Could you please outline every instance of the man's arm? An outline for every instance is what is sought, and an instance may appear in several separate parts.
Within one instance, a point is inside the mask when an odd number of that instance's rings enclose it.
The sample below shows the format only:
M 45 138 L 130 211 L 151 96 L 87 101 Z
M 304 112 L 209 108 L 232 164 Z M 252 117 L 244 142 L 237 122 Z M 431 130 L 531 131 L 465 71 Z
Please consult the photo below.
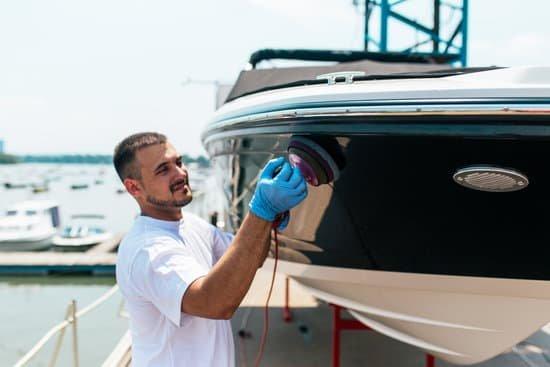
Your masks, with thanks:
M 249 213 L 245 218 L 231 245 L 207 275 L 196 280 L 188 287 L 182 299 L 182 312 L 201 317 L 216 319 L 230 319 L 249 289 L 257 270 L 265 260 L 268 252 L 270 240 L 270 234 L 272 223 L 253 214 Z
M 307 196 L 307 186 L 303 177 L 298 169 L 294 169 L 281 157 L 268 162 L 260 175 L 255 192 L 249 204 L 250 209 L 230 247 L 206 276 L 196 279 L 188 288 L 182 298 L 182 311 L 199 317 L 229 319 L 237 309 L 248 290 L 256 272 L 265 259 L 268 253 L 271 227 L 278 214 L 289 210 L 299 204 Z M 276 170 L 282 166 L 281 171 Z

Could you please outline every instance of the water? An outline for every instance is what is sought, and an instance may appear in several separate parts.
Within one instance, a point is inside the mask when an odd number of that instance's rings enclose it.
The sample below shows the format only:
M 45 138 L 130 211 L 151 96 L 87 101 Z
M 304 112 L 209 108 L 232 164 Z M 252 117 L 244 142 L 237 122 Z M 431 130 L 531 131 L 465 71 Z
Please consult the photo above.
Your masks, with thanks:
M 87 277 L 1 277 L 0 282 L 0 326 L 0 365 L 5 366 L 13 365 L 20 358 L 52 327 L 63 320 L 71 298 L 76 300 L 78 309 L 87 305 L 110 289 L 115 282 L 113 278 Z M 78 321 L 78 330 L 79 358 L 81 366 L 99 366 L 105 360 L 127 328 L 127 319 L 117 315 L 122 299 L 118 292 L 113 297 Z M 72 365 L 72 330 L 67 328 L 57 366 Z M 56 338 L 54 337 L 31 362 L 28 366 L 47 366 L 51 357 Z
M 72 214 L 104 214 L 107 229 L 113 232 L 123 232 L 128 229 L 139 212 L 137 204 L 127 193 L 119 194 L 116 190 L 122 187 L 112 166 L 88 165 L 21 164 L 0 166 L 0 211 L 22 200 L 35 199 L 53 199 L 59 203 L 62 223 L 67 223 Z M 72 299 L 76 299 L 79 310 L 107 291 L 115 284 L 115 279 L 110 277 L 83 277 L 49 276 L 45 277 L 0 277 L 0 366 L 11 366 L 20 358 L 53 326 L 63 320 L 67 306 Z M 97 309 L 86 316 L 78 323 L 78 334 L 80 366 L 99 366 L 107 357 L 127 328 L 127 319 L 118 316 L 121 298 L 119 293 Z M 213 194 L 215 182 L 207 178 L 209 172 L 195 172 L 190 168 L 191 185 L 196 195 L 200 188 L 210 195 L 197 195 L 190 206 L 185 208 L 205 218 L 211 210 L 222 211 L 220 198 Z M 6 190 L 2 182 L 42 183 L 46 178 L 50 180 L 48 193 L 33 194 L 31 188 Z M 63 366 L 72 364 L 71 329 L 67 330 L 57 366 Z M 34 366 L 47 366 L 55 343 L 54 337 L 29 365 Z M 88 183 L 89 189 L 71 190 L 70 185 Z

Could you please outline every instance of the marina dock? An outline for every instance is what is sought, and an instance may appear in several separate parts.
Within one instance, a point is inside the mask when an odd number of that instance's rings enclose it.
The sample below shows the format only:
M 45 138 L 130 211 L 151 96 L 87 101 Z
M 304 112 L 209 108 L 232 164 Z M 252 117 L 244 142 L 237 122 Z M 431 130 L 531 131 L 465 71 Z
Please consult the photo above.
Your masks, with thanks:
M 116 255 L 115 251 L 124 235 L 120 232 L 112 239 L 99 244 L 84 252 L 79 253 L 67 252 L 0 252 L 0 275 L 48 275 L 59 274 L 113 276 L 115 273 Z

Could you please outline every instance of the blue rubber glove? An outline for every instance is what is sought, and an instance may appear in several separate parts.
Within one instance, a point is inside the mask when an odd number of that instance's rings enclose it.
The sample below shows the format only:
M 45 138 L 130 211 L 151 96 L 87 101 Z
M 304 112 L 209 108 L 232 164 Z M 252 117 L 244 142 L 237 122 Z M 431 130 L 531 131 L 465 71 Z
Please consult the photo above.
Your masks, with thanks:
M 269 221 L 273 221 L 278 214 L 286 212 L 297 205 L 307 197 L 307 185 L 299 169 L 293 167 L 281 157 L 269 161 L 264 168 L 257 183 L 255 192 L 249 204 L 250 211 L 260 218 Z M 279 173 L 275 175 L 276 169 L 281 166 L 283 166 Z

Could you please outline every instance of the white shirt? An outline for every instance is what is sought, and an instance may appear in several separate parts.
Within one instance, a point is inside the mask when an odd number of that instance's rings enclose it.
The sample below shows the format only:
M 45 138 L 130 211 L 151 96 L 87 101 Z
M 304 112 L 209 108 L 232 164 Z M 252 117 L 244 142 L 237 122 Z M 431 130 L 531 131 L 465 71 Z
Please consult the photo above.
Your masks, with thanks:
M 116 270 L 117 281 L 126 302 L 126 307 L 130 317 L 130 327 L 132 338 L 132 366 L 137 367 L 161 366 L 166 367 L 178 366 L 207 367 L 233 367 L 235 363 L 233 337 L 229 320 L 217 320 L 202 318 L 186 314 L 181 312 L 181 302 L 186 289 L 194 280 L 207 274 L 212 267 L 223 254 L 231 242 L 233 236 L 220 230 L 194 215 L 184 212 L 182 221 L 163 221 L 140 215 L 119 246 Z

